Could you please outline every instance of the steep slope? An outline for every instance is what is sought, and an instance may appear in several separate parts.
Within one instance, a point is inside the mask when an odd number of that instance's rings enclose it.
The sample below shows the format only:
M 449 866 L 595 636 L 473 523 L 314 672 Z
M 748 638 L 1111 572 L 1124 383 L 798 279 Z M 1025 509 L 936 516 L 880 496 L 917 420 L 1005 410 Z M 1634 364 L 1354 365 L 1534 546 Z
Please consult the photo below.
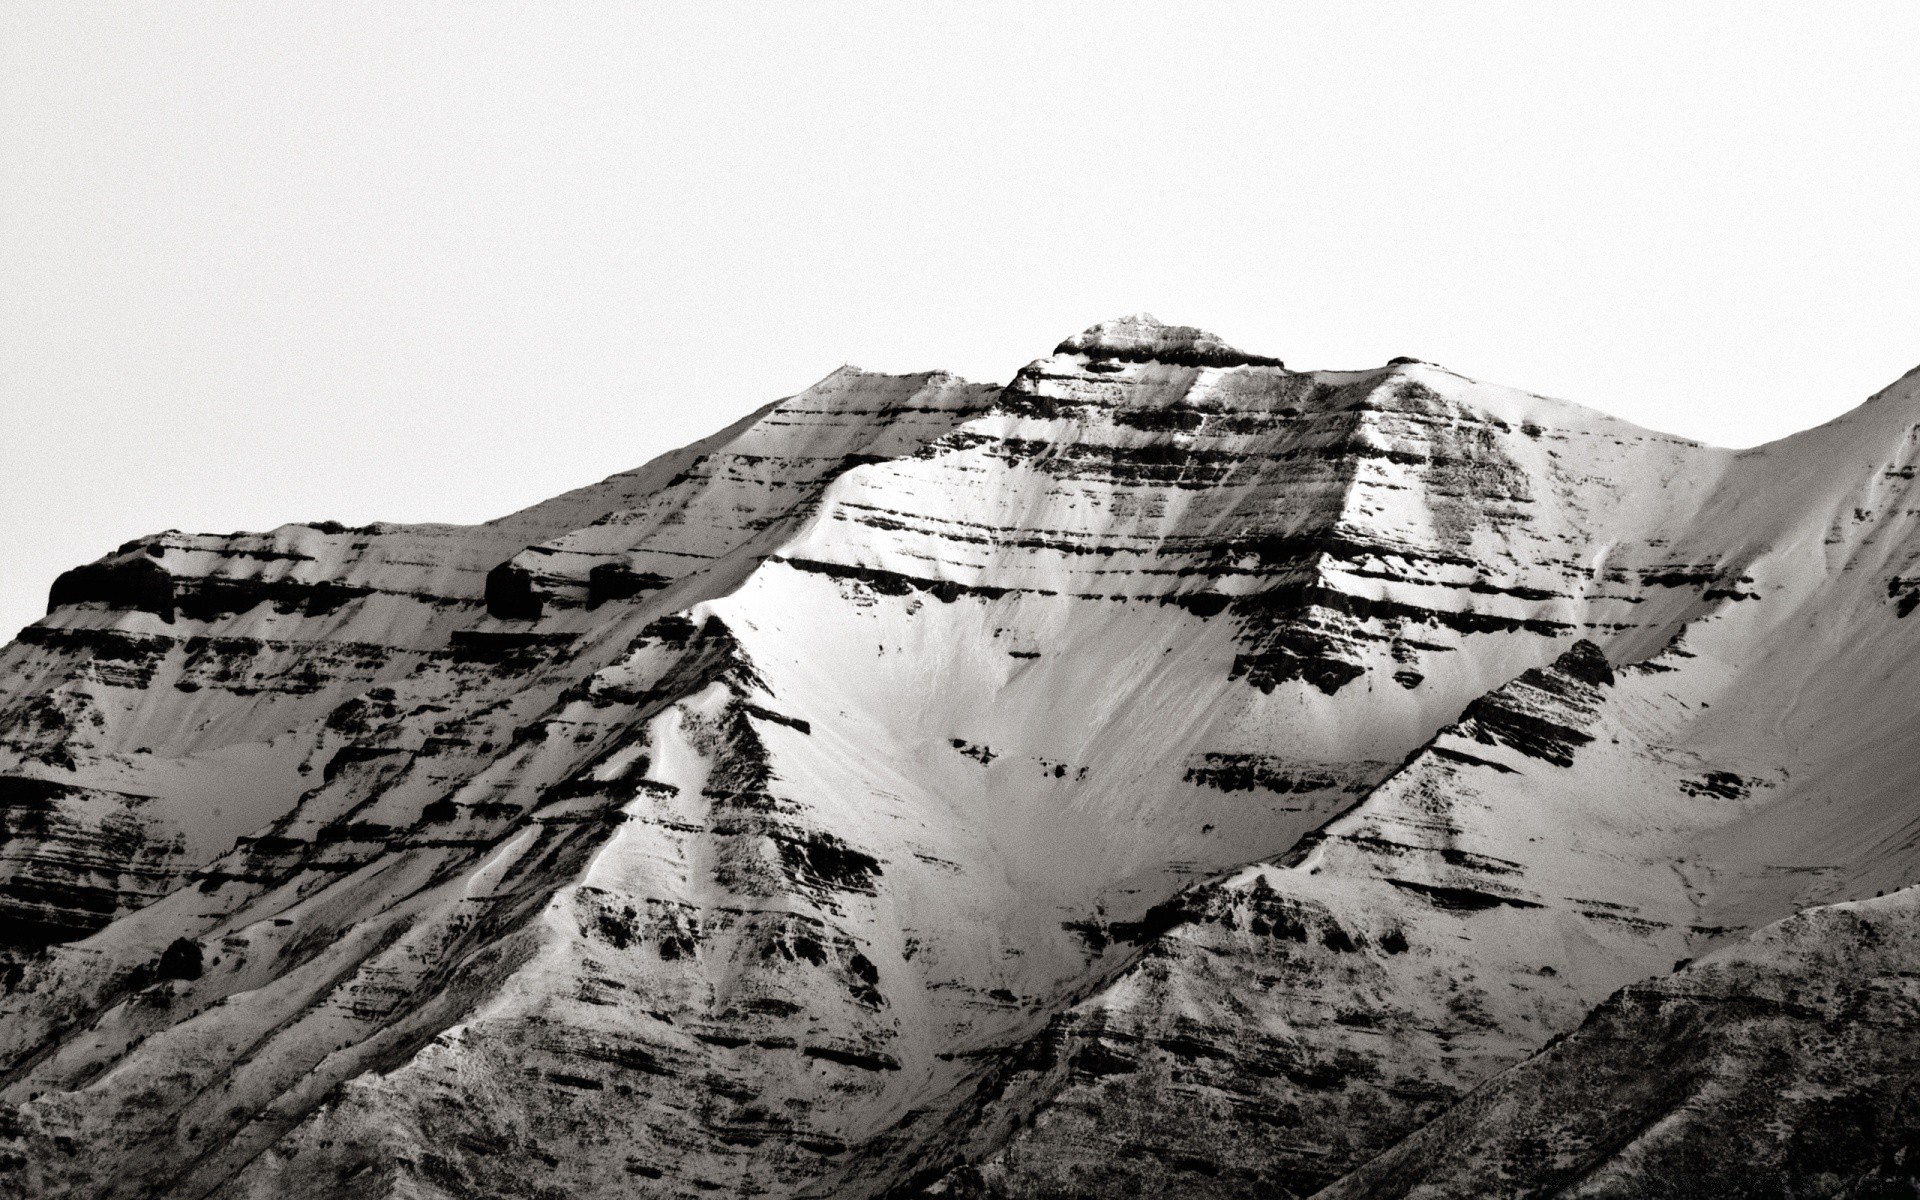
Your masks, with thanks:
M 1836 426 L 1738 456 L 1407 360 L 1370 372 L 1294 372 L 1196 330 L 1128 317 L 1072 338 L 1003 387 L 843 370 L 688 450 L 482 527 L 289 526 L 265 535 L 147 538 L 58 581 L 50 614 L 0 656 L 0 890 L 10 945 L 0 1033 L 7 1185 L 29 1196 L 877 1195 L 906 1187 L 1019 1195 L 1276 1194 L 1329 1184 L 1578 1020 L 1607 994 L 1802 904 L 1846 898 L 1909 869 L 1911 848 L 1884 745 L 1901 717 L 1901 661 L 1848 629 L 1901 631 L 1912 581 L 1910 392 L 1894 389 Z M 1872 698 L 1834 729 L 1846 681 L 1872 676 Z M 1874 781 L 1871 799 L 1830 801 L 1849 779 Z
M 14 944 L 70 938 L 166 891 L 246 834 L 290 811 L 319 769 L 329 777 L 350 760 L 320 754 L 329 719 L 371 686 L 405 680 L 417 692 L 458 694 L 476 711 L 519 689 L 511 678 L 489 692 L 489 662 L 510 654 L 526 662 L 581 636 L 581 621 L 528 636 L 489 616 L 511 609 L 524 576 L 507 559 L 547 553 L 547 543 L 584 524 L 635 520 L 634 505 L 651 505 L 655 524 L 684 526 L 691 532 L 655 537 L 668 564 L 652 572 L 602 572 L 603 589 L 626 600 L 678 586 L 683 602 L 727 590 L 743 568 L 731 560 L 780 522 L 799 520 L 826 482 L 857 459 L 964 407 L 982 391 L 940 376 L 875 377 L 840 371 L 807 393 L 654 463 L 481 527 L 292 525 L 267 533 L 217 537 L 161 533 L 62 576 L 51 588 L 50 613 L 0 653 L 0 787 L 10 826 L 0 900 Z M 759 453 L 768 441 L 787 446 L 785 457 Z
M 1920 1182 L 1905 1096 L 1914 1079 L 1906 981 L 1915 970 L 1910 891 L 1820 908 L 1807 905 L 1881 895 L 1920 876 L 1915 847 L 1920 824 L 1905 736 L 1915 702 L 1905 626 L 1917 539 L 1912 489 L 1917 381 L 1912 374 L 1844 419 L 1745 456 L 1770 486 L 1747 489 L 1766 522 L 1790 532 L 1772 553 L 1801 567 L 1803 602 L 1775 611 L 1772 627 L 1698 639 L 1739 665 L 1725 694 L 1691 732 L 1691 742 L 1723 763 L 1754 762 L 1771 753 L 1781 777 L 1767 797 L 1675 856 L 1719 947 L 1696 965 L 1616 992 L 1564 1040 L 1491 1082 L 1428 1128 L 1328 1191 L 1328 1196 L 1469 1195 L 1909 1195 Z M 1725 772 L 1702 783 L 1724 794 L 1746 790 L 1747 781 Z M 1802 910 L 1744 939 L 1724 935 Z M 1781 519 L 1788 497 L 1805 507 L 1795 520 Z
M 1912 375 L 1834 425 L 1736 457 L 1648 583 L 1704 582 L 1713 601 L 1665 651 L 1616 673 L 1595 646 L 1486 696 L 1352 812 L 1315 836 L 1303 860 L 1268 865 L 1196 891 L 1165 912 L 1169 933 L 1109 989 L 1065 1015 L 1031 1056 L 1037 1117 L 996 1155 L 941 1182 L 950 1195 L 1266 1195 L 1314 1193 L 1419 1126 L 1475 1085 L 1574 1025 L 1601 998 L 1813 902 L 1870 894 L 1916 876 L 1914 778 L 1901 735 L 1914 701 L 1902 621 L 1916 539 L 1911 489 L 1917 389 Z M 1499 1152 L 1453 1194 L 1499 1194 Z M 1606 639 L 1616 661 L 1644 647 L 1643 630 Z M 1422 1151 L 1407 1148 L 1390 1157 L 1412 1171 Z M 1367 1184 L 1341 1185 L 1330 1194 L 1368 1196 Z
M 1314 835 L 1283 862 L 1262 864 L 1184 894 L 1154 914 L 1165 933 L 1114 984 L 1056 1021 L 1033 1055 L 1036 1119 L 994 1158 L 947 1181 L 942 1191 L 960 1195 L 1116 1195 L 1144 1189 L 1176 1196 L 1307 1195 L 1436 1115 L 1451 1100 L 1575 1022 L 1608 991 L 1673 964 L 1703 935 L 1685 881 L 1667 867 L 1690 832 L 1732 819 L 1748 803 L 1704 791 L 1674 812 L 1700 763 L 1645 735 L 1690 705 L 1665 679 L 1676 651 L 1616 674 L 1594 643 L 1581 641 L 1549 667 L 1532 670 L 1475 703 L 1354 809 Z
M 1911 1196 L 1920 1165 L 1920 995 L 1916 995 L 1914 965 L 1920 958 L 1914 894 L 1907 889 L 1882 899 L 1815 908 L 1760 931 L 1748 943 L 1670 976 L 1624 989 L 1601 1005 L 1573 1034 L 1481 1089 L 1454 1110 L 1322 1194 L 1326 1197 L 1478 1197 L 1492 1194 L 1597 1197 Z

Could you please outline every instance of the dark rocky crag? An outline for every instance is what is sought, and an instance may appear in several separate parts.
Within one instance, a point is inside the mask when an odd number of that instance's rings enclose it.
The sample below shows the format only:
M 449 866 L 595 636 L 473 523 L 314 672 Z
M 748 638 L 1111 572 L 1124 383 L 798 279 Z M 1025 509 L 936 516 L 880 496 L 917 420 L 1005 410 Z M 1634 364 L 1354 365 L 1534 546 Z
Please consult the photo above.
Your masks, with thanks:
M 259 534 L 145 537 L 54 582 L 48 615 L 0 653 L 0 1193 L 27 1196 L 902 1196 L 1734 1194 L 1737 1163 L 1760 1163 L 1778 1195 L 1900 1195 L 1909 1158 L 1901 916 L 1915 867 L 1914 771 L 1897 752 L 1919 689 L 1901 635 L 1920 555 L 1910 495 L 1920 411 L 1912 376 L 1828 427 L 1735 455 L 1405 359 L 1368 372 L 1297 372 L 1202 332 L 1137 317 L 1095 326 L 999 386 L 843 370 L 682 452 L 480 527 L 298 524 Z

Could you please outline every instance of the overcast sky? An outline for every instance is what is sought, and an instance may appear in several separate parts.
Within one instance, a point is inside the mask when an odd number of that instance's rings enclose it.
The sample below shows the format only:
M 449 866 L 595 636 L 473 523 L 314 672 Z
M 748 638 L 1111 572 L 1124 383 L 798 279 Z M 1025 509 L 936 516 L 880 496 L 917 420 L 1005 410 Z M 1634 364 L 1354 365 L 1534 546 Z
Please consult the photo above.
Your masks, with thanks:
M 1920 361 L 1920 7 L 1910 3 L 1527 3 L 669 4 L 6 1 L 0 26 L 0 630 L 36 619 L 54 574 L 146 531 L 260 529 L 294 519 L 478 521 L 629 467 L 851 362 L 894 372 L 941 367 L 996 382 L 1092 321 L 1144 309 L 1304 367 L 1368 367 L 1405 354 L 1724 445 L 1757 444 L 1839 414 Z

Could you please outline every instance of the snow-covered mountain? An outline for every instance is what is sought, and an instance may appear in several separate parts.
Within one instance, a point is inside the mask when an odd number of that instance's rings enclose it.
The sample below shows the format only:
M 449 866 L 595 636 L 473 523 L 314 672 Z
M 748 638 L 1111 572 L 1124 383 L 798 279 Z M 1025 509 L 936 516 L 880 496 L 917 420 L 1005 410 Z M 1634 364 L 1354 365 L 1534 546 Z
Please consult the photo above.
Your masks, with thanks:
M 1134 316 L 1071 337 L 1004 387 L 845 369 L 679 453 L 482 526 L 292 524 L 264 534 L 154 535 L 59 577 L 47 615 L 0 654 L 0 1195 L 115 1197 L 1068 1197 L 1886 1195 L 1920 1173 L 1918 944 L 1905 885 L 1920 877 L 1920 770 L 1903 742 L 1920 694 L 1919 372 L 1830 425 L 1745 453 L 1707 447 L 1408 359 L 1363 372 L 1295 371 L 1195 330 Z

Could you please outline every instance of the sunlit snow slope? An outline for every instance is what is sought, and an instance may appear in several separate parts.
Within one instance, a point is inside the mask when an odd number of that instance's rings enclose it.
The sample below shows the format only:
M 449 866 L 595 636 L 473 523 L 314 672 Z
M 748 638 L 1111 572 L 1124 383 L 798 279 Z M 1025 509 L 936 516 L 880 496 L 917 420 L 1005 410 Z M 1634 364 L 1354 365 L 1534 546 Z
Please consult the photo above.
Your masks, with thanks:
M 481 527 L 290 525 L 265 534 L 155 535 L 59 578 L 48 615 L 0 653 L 0 1193 L 28 1196 L 1267 1196 L 1486 1186 L 1391 1159 L 1431 1129 L 1488 1130 L 1488 1105 L 1568 1086 L 1552 1054 L 1615 1055 L 1596 1033 L 1539 1049 L 1689 960 L 1761 954 L 1769 966 L 1713 974 L 1731 990 L 1806 968 L 1743 939 L 1798 910 L 1895 890 L 1915 877 L 1920 817 L 1902 738 L 1916 699 L 1904 619 L 1920 602 L 1915 378 L 1825 428 L 1736 455 L 1406 359 L 1370 372 L 1296 372 L 1195 330 L 1133 317 L 1093 327 L 1000 386 L 845 369 L 682 452 Z M 1456 1174 L 1535 1152 L 1494 1131 L 1449 1134 Z M 1572 1128 L 1555 1134 L 1621 1178 L 1666 1169 Z

